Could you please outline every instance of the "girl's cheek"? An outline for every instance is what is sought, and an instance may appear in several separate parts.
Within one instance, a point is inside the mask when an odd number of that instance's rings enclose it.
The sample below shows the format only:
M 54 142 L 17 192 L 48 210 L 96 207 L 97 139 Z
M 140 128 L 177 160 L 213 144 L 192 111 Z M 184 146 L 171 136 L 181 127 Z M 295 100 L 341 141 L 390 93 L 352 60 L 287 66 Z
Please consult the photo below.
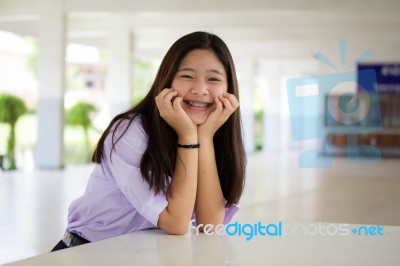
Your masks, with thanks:
M 220 87 L 218 88 L 213 88 L 215 89 L 211 90 L 211 94 L 213 97 L 214 98 L 215 98 L 221 95 L 228 90 L 223 88 L 224 87 Z
M 185 89 L 183 85 L 179 82 L 173 82 L 171 86 L 177 93 L 176 97 L 183 97 L 185 93 L 184 94 L 185 90 Z

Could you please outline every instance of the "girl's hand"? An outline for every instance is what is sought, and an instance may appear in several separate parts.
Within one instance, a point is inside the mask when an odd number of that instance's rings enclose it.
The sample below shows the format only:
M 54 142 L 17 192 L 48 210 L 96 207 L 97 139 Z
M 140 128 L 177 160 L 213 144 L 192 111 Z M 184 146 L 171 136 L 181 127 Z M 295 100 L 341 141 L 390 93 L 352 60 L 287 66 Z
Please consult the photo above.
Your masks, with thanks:
M 208 138 L 212 138 L 217 130 L 223 125 L 234 111 L 239 107 L 239 103 L 235 95 L 226 92 L 221 95 L 215 98 L 216 109 L 208 116 L 207 120 L 203 124 L 198 126 L 198 130 L 199 138 L 205 137 Z
M 170 88 L 166 88 L 161 91 L 155 98 L 157 107 L 158 107 L 161 116 L 175 131 L 180 139 L 189 139 L 195 137 L 197 138 L 197 127 L 183 109 L 181 105 L 183 98 L 181 97 L 177 97 L 177 92 Z

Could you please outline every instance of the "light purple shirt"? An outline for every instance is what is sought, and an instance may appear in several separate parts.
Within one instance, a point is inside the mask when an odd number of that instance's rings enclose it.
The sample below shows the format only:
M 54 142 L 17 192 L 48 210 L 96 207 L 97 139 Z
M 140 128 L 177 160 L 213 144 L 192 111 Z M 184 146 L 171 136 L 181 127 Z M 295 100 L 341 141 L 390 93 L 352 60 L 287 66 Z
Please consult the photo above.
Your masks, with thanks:
M 150 189 L 148 184 L 143 180 L 140 169 L 140 162 L 147 145 L 148 139 L 141 122 L 140 116 L 137 116 L 129 127 L 127 131 L 117 143 L 110 159 L 110 152 L 112 145 L 111 132 L 107 137 L 104 143 L 104 158 L 100 164 L 96 164 L 88 182 L 84 195 L 72 202 L 69 210 L 67 230 L 78 234 L 90 241 L 96 241 L 144 229 L 156 228 L 160 213 L 168 206 L 166 195 L 162 193 L 157 195 Z M 223 223 L 227 224 L 238 210 L 237 206 L 233 205 L 226 209 L 225 216 Z M 114 136 L 115 140 L 121 135 L 128 121 L 123 121 Z

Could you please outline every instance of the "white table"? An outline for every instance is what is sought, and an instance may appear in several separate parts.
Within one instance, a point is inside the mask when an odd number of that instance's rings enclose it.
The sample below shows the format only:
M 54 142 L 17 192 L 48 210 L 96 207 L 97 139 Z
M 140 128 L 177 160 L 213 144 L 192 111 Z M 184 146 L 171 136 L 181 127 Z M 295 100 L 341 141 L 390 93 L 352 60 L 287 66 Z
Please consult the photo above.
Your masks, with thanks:
M 61 265 L 113 265 L 231 265 L 353 265 L 381 265 L 400 265 L 400 226 L 383 226 L 383 236 L 360 236 L 352 234 L 345 236 L 324 236 L 320 235 L 310 236 L 299 235 L 295 236 L 255 236 L 252 240 L 246 241 L 244 236 L 207 236 L 203 234 L 195 235 L 176 236 L 168 235 L 159 230 L 147 230 L 112 238 L 75 247 L 15 262 L 5 265 L 28 265 L 32 266 Z M 317 226 L 318 222 L 303 225 Z M 352 228 L 360 227 L 356 225 L 348 225 Z M 322 224 L 332 226 L 337 224 Z

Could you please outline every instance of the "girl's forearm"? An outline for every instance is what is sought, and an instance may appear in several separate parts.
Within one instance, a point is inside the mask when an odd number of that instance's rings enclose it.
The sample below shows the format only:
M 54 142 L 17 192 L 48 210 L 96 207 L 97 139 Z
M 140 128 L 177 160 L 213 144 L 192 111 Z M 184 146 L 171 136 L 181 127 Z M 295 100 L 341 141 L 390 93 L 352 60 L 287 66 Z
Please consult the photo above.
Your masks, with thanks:
M 199 157 L 198 178 L 195 208 L 196 218 L 197 224 L 212 224 L 214 225 L 222 223 L 225 213 L 225 206 L 224 199 L 219 180 L 212 137 L 208 138 L 198 139 L 201 145 L 199 151 Z
M 173 234 L 185 234 L 188 228 L 188 224 L 192 215 L 195 203 L 197 183 L 198 163 L 198 158 L 199 150 L 195 148 L 193 149 L 178 148 L 175 169 L 167 194 L 168 204 L 166 208 L 160 215 L 158 223 L 159 227 L 168 233 Z M 181 138 L 177 141 L 181 144 L 196 144 L 198 140 L 194 137 L 189 138 Z

